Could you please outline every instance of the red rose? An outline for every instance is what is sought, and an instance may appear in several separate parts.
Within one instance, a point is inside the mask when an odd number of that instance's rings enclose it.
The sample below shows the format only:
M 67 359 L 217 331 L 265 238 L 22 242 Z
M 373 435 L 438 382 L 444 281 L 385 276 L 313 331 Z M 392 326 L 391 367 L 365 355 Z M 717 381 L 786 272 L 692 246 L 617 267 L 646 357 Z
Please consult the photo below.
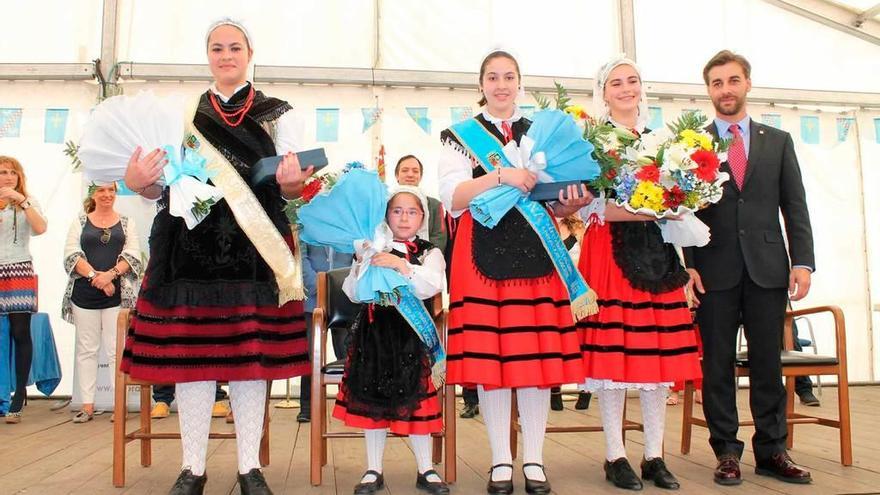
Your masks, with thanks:
M 304 187 L 301 195 L 301 199 L 307 203 L 311 201 L 323 188 L 323 184 L 321 180 L 316 179 L 307 183 Z
M 610 179 L 614 179 L 617 175 L 617 170 L 614 168 L 609 168 L 605 173 L 605 177 L 610 180 Z
M 684 202 L 686 198 L 685 192 L 681 190 L 679 186 L 675 185 L 672 189 L 664 191 L 664 206 L 669 209 L 674 209 Z
M 641 181 L 658 182 L 660 175 L 660 170 L 655 164 L 643 166 L 635 175 L 635 177 Z
M 701 180 L 705 182 L 713 182 L 716 178 L 720 163 L 716 154 L 712 151 L 700 149 L 693 153 L 690 157 L 698 166 L 694 174 Z
M 613 149 L 607 152 L 608 157 L 609 156 L 619 161 L 619 159 L 620 159 L 618 151 Z

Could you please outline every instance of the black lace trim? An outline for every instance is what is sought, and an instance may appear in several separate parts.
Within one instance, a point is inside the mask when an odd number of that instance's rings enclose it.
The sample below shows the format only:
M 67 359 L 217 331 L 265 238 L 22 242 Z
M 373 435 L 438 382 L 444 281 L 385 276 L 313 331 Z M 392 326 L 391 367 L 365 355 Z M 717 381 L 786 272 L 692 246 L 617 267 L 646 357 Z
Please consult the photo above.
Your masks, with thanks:
M 664 242 L 658 226 L 653 222 L 611 222 L 612 250 L 615 261 L 626 279 L 634 288 L 656 294 L 664 293 L 682 287 L 688 282 L 689 278 L 673 246 Z

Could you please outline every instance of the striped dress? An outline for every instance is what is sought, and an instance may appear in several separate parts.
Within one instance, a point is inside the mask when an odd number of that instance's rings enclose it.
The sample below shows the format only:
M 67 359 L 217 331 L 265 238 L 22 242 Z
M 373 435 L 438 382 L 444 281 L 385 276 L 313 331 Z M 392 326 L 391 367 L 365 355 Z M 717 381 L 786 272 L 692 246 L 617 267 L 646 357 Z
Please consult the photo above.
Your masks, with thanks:
M 173 383 L 197 381 L 270 380 L 302 375 L 309 373 L 309 359 L 302 301 L 293 301 L 278 307 L 278 288 L 271 270 L 239 225 L 225 199 L 219 201 L 199 225 L 189 230 L 182 219 L 169 214 L 167 188 L 150 234 L 150 256 L 126 341 L 120 367 L 134 378 Z M 244 179 L 248 179 L 253 165 L 261 158 L 276 155 L 275 143 L 270 132 L 278 118 L 290 109 L 290 105 L 256 91 L 252 106 L 239 126 L 233 127 L 224 122 L 203 94 L 193 124 L 230 162 Z M 291 231 L 282 209 L 284 204 L 278 185 L 274 183 L 252 189 L 254 194 L 290 249 L 294 249 Z M 243 107 L 251 86 L 247 85 L 222 105 L 227 112 Z
M 448 333 L 447 382 L 468 386 L 481 385 L 485 388 L 548 387 L 582 381 L 584 377 L 583 363 L 579 349 L 580 344 L 565 288 L 536 235 L 517 210 L 511 210 L 491 232 L 477 224 L 467 210 L 459 218 L 451 259 Z M 472 159 L 449 130 L 440 134 L 445 147 L 458 151 L 461 159 L 470 166 Z M 521 118 L 512 123 L 513 139 L 518 142 L 531 125 L 527 119 Z M 497 126 L 480 114 L 476 119 L 502 143 L 505 139 Z M 481 166 L 472 166 L 472 178 L 486 174 Z M 449 160 L 454 154 L 445 153 Z
M 687 304 L 684 289 L 680 286 L 663 291 L 653 292 L 636 288 L 625 276 L 615 257 L 615 247 L 610 222 L 603 225 L 591 224 L 584 235 L 579 268 L 586 281 L 598 294 L 599 313 L 586 318 L 577 324 L 582 337 L 582 348 L 588 388 L 654 388 L 659 384 L 667 386 L 676 381 L 684 381 L 701 377 L 701 372 L 697 342 L 698 337 L 692 314 Z M 644 227 L 654 228 L 652 223 Z

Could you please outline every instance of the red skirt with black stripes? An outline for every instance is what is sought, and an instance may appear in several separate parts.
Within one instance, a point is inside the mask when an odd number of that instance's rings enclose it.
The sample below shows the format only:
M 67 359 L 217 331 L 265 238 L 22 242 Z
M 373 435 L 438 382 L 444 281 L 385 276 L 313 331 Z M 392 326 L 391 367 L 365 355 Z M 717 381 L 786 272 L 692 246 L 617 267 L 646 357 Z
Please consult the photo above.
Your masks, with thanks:
M 281 379 L 309 374 L 310 370 L 307 338 L 301 301 L 292 301 L 280 306 L 182 306 L 160 307 L 139 296 L 126 340 L 120 367 L 134 378 L 169 383 L 214 380 L 224 381 Z M 143 283 L 148 285 L 149 279 L 145 278 Z
M 442 431 L 443 424 L 441 410 L 436 389 L 430 379 L 427 380 L 425 397 L 421 398 L 417 407 L 410 415 L 392 419 L 374 419 L 364 414 L 359 414 L 351 409 L 341 387 L 338 392 L 334 408 L 332 413 L 333 417 L 342 421 L 347 426 L 364 429 L 389 429 L 393 433 L 400 435 L 419 435 L 430 434 Z
M 447 382 L 467 386 L 482 385 L 486 388 L 547 387 L 583 381 L 585 375 L 579 347 L 580 343 L 571 312 L 568 295 L 558 275 L 554 272 L 546 277 L 531 279 L 493 280 L 482 275 L 475 265 L 472 256 L 473 219 L 468 211 L 461 216 L 456 234 L 451 263 L 447 353 Z
M 579 268 L 587 283 L 598 295 L 599 313 L 581 320 L 578 325 L 582 341 L 581 348 L 588 378 L 610 380 L 627 383 L 655 383 L 691 380 L 701 377 L 697 331 L 682 288 L 656 294 L 636 289 L 627 281 L 613 256 L 610 226 L 593 224 L 588 229 L 583 238 Z

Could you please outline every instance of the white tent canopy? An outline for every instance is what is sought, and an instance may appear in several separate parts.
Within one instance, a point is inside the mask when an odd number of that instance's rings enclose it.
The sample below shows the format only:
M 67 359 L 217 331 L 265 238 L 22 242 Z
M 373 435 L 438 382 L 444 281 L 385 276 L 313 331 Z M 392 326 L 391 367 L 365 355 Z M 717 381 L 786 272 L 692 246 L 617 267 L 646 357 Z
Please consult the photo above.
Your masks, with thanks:
M 603 61 L 623 51 L 635 56 L 641 65 L 651 106 L 659 109 L 667 122 L 690 108 L 713 114 L 702 81 L 702 65 L 716 52 L 725 47 L 746 55 L 752 64 L 754 89 L 750 113 L 757 121 L 772 113 L 793 136 L 804 175 L 816 246 L 817 268 L 810 297 L 794 306 L 841 305 L 847 317 L 850 376 L 855 382 L 880 380 L 880 318 L 880 232 L 880 196 L 870 187 L 880 181 L 880 26 L 875 13 L 863 19 L 861 28 L 850 25 L 875 2 L 788 2 L 781 0 L 541 0 L 431 0 L 413 3 L 405 0 L 191 1 L 80 0 L 72 10 L 69 2 L 1 0 L 5 33 L 0 39 L 0 108 L 22 109 L 20 134 L 0 138 L 0 155 L 16 156 L 25 166 L 31 188 L 50 217 L 49 233 L 31 241 L 40 282 L 41 310 L 50 313 L 65 375 L 72 376 L 74 328 L 60 319 L 60 302 L 66 280 L 62 267 L 62 245 L 86 189 L 80 174 L 73 172 L 61 145 L 44 142 L 45 109 L 69 109 L 66 139 L 76 141 L 101 89 L 92 76 L 92 60 L 101 58 L 103 75 L 129 95 L 146 88 L 162 93 L 198 94 L 206 87 L 205 28 L 223 15 L 244 21 L 254 38 L 254 79 L 267 93 L 290 101 L 304 124 L 303 147 L 324 146 L 335 167 L 353 159 L 374 164 L 383 145 L 389 170 L 401 155 L 416 153 L 426 166 L 424 187 L 435 193 L 439 132 L 452 122 L 450 107 L 477 107 L 476 72 L 483 55 L 499 47 L 517 55 L 528 88 L 548 88 L 556 78 L 574 90 L 577 103 L 589 104 L 589 80 Z M 317 109 L 338 108 L 338 140 L 316 143 Z M 152 212 L 148 201 L 122 197 L 119 208 L 137 217 L 145 240 Z M 819 144 L 805 144 L 801 135 L 801 117 L 819 117 Z M 829 322 L 815 321 L 819 351 L 830 352 L 833 346 Z M 427 107 L 431 132 L 424 132 L 407 114 L 407 107 Z M 381 121 L 364 132 L 362 108 L 382 108 Z M 838 119 L 849 118 L 846 139 L 838 139 Z M 67 377 L 56 393 L 69 394 L 72 385 Z M 529 95 L 520 104 L 535 105 Z

